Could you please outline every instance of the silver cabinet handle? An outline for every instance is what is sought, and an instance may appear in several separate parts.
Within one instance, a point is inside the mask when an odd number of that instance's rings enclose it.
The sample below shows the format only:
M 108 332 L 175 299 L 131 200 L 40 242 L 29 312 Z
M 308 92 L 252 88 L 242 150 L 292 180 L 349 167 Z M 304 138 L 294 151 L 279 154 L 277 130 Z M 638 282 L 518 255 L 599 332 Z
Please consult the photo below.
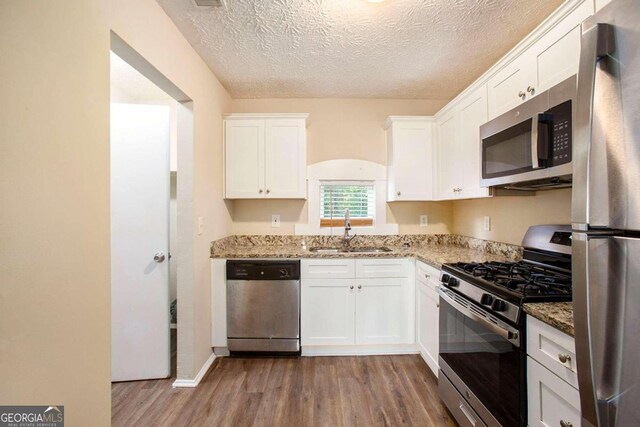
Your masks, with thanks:
M 521 90 L 518 94 L 518 98 L 519 97 L 523 100 L 527 99 L 526 98 L 526 93 L 522 91 Z
M 560 420 L 560 426 L 563 427 L 573 427 L 573 424 L 570 422 L 562 420 Z
M 397 196 L 401 196 L 401 192 L 399 190 L 397 193 Z
M 266 194 L 269 194 L 270 193 L 270 189 L 266 189 Z
M 430 277 L 430 275 L 428 274 L 426 274 L 424 275 L 426 279 L 429 279 Z
M 362 289 L 362 285 L 358 285 L 357 287 L 358 289 Z
M 158 252 L 154 255 L 153 260 L 158 263 L 162 263 L 165 259 L 165 255 L 161 252 Z
M 351 284 L 349 287 L 350 290 L 353 290 L 354 288 L 353 284 L 352 286 Z
M 535 88 L 531 86 L 528 86 L 527 91 L 528 92 L 533 96 L 535 93 Z
M 260 188 L 258 192 L 260 193 L 258 194 L 261 194 L 263 193 L 263 190 L 261 189 Z
M 558 358 L 561 363 L 566 363 L 571 361 L 572 359 L 570 355 L 564 354 L 558 354 Z

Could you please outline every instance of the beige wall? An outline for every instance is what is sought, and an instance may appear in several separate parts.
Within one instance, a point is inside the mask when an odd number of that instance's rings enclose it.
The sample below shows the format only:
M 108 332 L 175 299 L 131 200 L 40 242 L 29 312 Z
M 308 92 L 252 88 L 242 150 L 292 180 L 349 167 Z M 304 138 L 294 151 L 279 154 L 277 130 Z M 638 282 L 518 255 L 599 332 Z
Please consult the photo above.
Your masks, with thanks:
M 308 142 L 308 164 L 334 159 L 357 159 L 366 160 L 386 165 L 386 144 L 383 126 L 388 115 L 433 115 L 445 104 L 447 100 L 352 99 L 234 99 L 232 103 L 232 111 L 241 113 L 262 112 L 303 112 L 310 113 L 309 125 L 307 130 Z M 264 201 L 244 200 L 233 202 L 232 225 L 232 234 L 294 234 L 294 223 L 307 222 L 307 209 L 305 201 Z M 436 203 L 397 203 L 387 208 L 388 222 L 398 222 L 401 233 L 433 233 L 444 232 L 452 227 L 451 205 Z M 422 212 L 428 214 L 434 219 L 428 228 L 419 227 L 419 216 Z M 281 228 L 271 228 L 271 214 L 281 214 Z
M 0 205 L 0 379 L 0 404 L 65 405 L 66 426 L 106 426 L 110 424 L 110 324 L 109 187 L 109 53 L 108 2 L 101 0 L 68 0 L 64 2 L 14 0 L 2 2 L 0 8 L 0 100 Z
M 205 233 L 194 236 L 192 276 L 188 299 L 194 303 L 189 313 L 182 313 L 189 330 L 180 337 L 187 350 L 177 366 L 184 377 L 192 378 L 210 354 L 210 273 L 208 256 L 210 241 L 227 235 L 231 224 L 230 212 L 222 198 L 222 133 L 220 115 L 230 110 L 230 97 L 154 0 L 69 0 L 62 2 L 5 0 L 0 8 L 0 95 L 4 102 L 0 103 L 0 191 L 3 207 L 0 211 L 0 355 L 0 404 L 64 404 L 67 426 L 110 425 L 110 311 L 109 182 L 109 56 L 111 28 L 194 100 L 194 125 L 193 216 L 204 217 Z
M 571 189 L 566 189 L 536 192 L 536 196 L 513 196 L 461 201 L 453 202 L 453 233 L 473 237 L 515 244 L 520 244 L 525 232 L 530 225 L 543 224 L 569 224 L 571 219 Z M 491 217 L 491 231 L 483 231 L 483 218 L 486 214 Z

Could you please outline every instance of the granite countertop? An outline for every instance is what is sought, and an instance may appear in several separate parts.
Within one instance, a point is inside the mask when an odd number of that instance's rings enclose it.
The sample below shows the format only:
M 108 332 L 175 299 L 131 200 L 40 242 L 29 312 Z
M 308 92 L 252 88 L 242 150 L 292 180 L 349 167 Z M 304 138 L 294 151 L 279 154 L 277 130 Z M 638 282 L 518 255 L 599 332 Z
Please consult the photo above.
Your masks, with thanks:
M 573 306 L 571 302 L 554 302 L 552 303 L 528 303 L 524 304 L 524 309 L 527 314 L 539 320 L 556 328 L 569 335 L 574 336 Z
M 308 251 L 312 247 L 340 247 L 342 242 L 340 237 L 317 236 L 232 236 L 212 243 L 211 258 L 243 259 L 256 258 L 379 258 L 412 257 L 439 269 L 443 263 L 463 261 L 468 262 L 501 261 L 521 259 L 522 249 L 517 246 L 452 235 L 406 235 L 404 236 L 360 236 L 352 242 L 352 246 L 361 247 L 388 247 L 392 252 L 370 253 L 320 253 Z

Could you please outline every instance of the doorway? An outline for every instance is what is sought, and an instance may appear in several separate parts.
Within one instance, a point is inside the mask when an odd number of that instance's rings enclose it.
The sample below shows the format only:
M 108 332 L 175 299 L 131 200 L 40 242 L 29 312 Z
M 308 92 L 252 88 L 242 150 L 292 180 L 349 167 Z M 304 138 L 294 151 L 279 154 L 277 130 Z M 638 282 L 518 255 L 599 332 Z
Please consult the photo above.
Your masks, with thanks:
M 112 268 L 120 268 L 127 262 L 134 264 L 134 255 L 139 256 L 138 264 L 131 269 L 137 276 L 126 275 L 118 295 L 115 285 L 118 275 L 112 273 L 112 378 L 117 381 L 176 376 L 176 358 L 180 353 L 180 335 L 187 343 L 192 333 L 188 328 L 182 333 L 178 306 L 181 287 L 185 307 L 191 305 L 189 288 L 193 240 L 192 227 L 193 105 L 192 101 L 178 88 L 113 32 L 111 34 L 112 118 L 130 127 L 125 133 L 127 141 L 135 141 L 141 152 L 128 152 L 129 164 L 112 161 L 112 189 L 117 188 L 113 180 L 118 176 L 114 166 L 129 169 L 129 181 L 142 183 L 146 176 L 147 183 L 137 187 L 120 183 L 129 199 L 122 203 L 126 208 L 121 214 L 131 227 L 119 244 L 129 252 L 128 257 L 115 254 L 113 245 L 118 239 L 112 239 Z M 117 375 L 117 362 L 130 367 L 126 375 Z M 139 235 L 144 230 L 149 238 L 147 248 Z M 156 195 L 153 210 L 148 199 L 152 193 Z M 138 209 L 138 225 L 134 220 L 134 206 Z M 117 205 L 112 200 L 112 215 L 117 212 Z M 137 294 L 131 290 L 136 286 L 144 290 Z M 151 234 L 147 229 L 154 225 L 156 232 Z M 154 285 L 158 288 L 152 294 L 147 293 Z M 184 176 L 179 175 L 178 166 L 185 172 Z M 156 352 L 143 350 L 155 346 Z M 150 372 L 149 365 L 155 365 L 154 372 Z M 112 143 L 116 133 L 112 128 Z M 118 224 L 112 217 L 112 226 Z M 129 245 L 121 243 L 129 239 Z M 146 342 L 153 338 L 153 344 Z

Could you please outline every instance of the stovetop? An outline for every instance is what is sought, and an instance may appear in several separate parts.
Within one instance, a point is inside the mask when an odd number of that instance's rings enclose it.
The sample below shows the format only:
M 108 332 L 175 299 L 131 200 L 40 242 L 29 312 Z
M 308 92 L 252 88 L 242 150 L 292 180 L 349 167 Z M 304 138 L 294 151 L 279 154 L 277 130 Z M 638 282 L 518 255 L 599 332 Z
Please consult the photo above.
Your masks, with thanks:
M 444 264 L 442 270 L 451 274 L 456 277 L 488 291 L 499 295 L 509 301 L 520 305 L 526 302 L 559 301 L 566 301 L 571 300 L 572 296 L 571 278 L 570 274 L 550 268 L 524 261 L 512 262 L 459 263 Z

